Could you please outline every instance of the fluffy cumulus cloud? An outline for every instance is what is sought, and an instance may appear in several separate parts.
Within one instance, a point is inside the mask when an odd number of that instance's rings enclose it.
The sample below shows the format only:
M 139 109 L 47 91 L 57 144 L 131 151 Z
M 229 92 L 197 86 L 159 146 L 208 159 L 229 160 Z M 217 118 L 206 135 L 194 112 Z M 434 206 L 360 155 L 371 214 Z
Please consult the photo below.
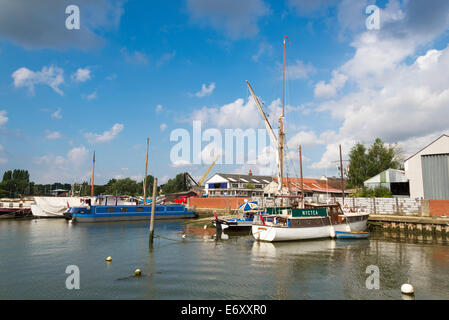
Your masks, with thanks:
M 195 96 L 201 98 L 206 96 L 211 95 L 215 88 L 215 83 L 213 82 L 208 85 L 210 86 L 206 86 L 206 84 L 202 84 L 201 90 L 195 93 Z
M 79 82 L 83 82 L 87 81 L 91 79 L 91 70 L 88 68 L 78 68 L 76 72 L 71 75 L 71 77 L 72 81 Z
M 422 54 L 416 54 L 419 49 L 429 44 L 449 27 L 449 1 L 435 1 L 430 7 L 426 1 L 419 0 L 402 2 L 391 0 L 381 12 L 382 26 L 380 31 L 366 31 L 356 36 L 352 44 L 355 50 L 354 55 L 340 67 L 333 71 L 332 79 L 327 83 L 319 82 L 315 89 L 315 95 L 322 98 L 333 97 L 348 84 L 352 84 L 338 99 L 326 100 L 320 103 L 316 110 L 328 114 L 335 120 L 341 123 L 340 127 L 327 135 L 325 152 L 320 160 L 311 165 L 315 168 L 333 167 L 332 161 L 338 158 L 338 145 L 342 144 L 343 151 L 346 155 L 356 141 L 371 143 L 376 136 L 389 143 L 397 143 L 402 146 L 405 153 L 412 153 L 449 130 L 446 119 L 449 111 L 449 79 L 446 74 L 449 69 L 449 46 L 439 50 L 431 48 Z
M 41 71 L 33 71 L 25 67 L 20 68 L 13 72 L 11 76 L 13 79 L 13 84 L 15 88 L 25 87 L 29 89 L 30 93 L 34 94 L 34 89 L 35 85 L 41 84 L 46 85 L 50 87 L 56 92 L 61 95 L 65 95 L 59 87 L 64 81 L 64 70 L 56 66 L 52 65 L 48 67 L 44 66 Z
M 236 0 L 229 0 L 225 1 L 217 0 L 187 0 L 187 9 L 193 22 L 203 25 L 209 26 L 224 33 L 228 38 L 235 39 L 248 38 L 257 35 L 259 31 L 258 22 L 261 18 L 269 14 L 270 11 L 268 5 L 262 0 L 248 0 L 244 1 Z
M 125 125 L 117 123 L 113 125 L 111 129 L 106 131 L 101 134 L 93 133 L 85 133 L 84 135 L 90 144 L 99 143 L 107 142 L 112 140 L 123 130 L 124 126 Z
M 37 167 L 34 171 L 33 176 L 35 176 L 37 181 L 44 183 L 53 183 L 56 181 L 70 182 L 71 184 L 74 180 L 79 181 L 88 181 L 90 172 L 88 165 L 89 151 L 83 146 L 71 148 L 65 155 L 49 154 L 33 158 L 33 162 Z
M 5 39 L 28 48 L 49 48 L 63 50 L 74 48 L 85 49 L 101 45 L 105 42 L 100 35 L 105 30 L 117 29 L 123 12 L 123 5 L 127 0 L 79 0 L 75 2 L 70 0 L 19 1 L 0 0 L 0 38 Z M 69 15 L 65 13 L 67 6 L 75 4 L 80 8 L 80 29 L 75 31 L 66 29 L 66 20 Z

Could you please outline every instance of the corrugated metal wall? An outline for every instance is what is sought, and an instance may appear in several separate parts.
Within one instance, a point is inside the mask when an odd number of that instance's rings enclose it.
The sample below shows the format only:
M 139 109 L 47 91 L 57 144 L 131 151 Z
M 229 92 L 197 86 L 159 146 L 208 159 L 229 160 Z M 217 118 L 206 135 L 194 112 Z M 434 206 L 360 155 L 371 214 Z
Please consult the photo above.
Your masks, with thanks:
M 449 154 L 442 154 L 440 155 L 425 155 L 421 157 L 422 163 L 422 170 L 424 193 L 424 199 L 449 199 Z

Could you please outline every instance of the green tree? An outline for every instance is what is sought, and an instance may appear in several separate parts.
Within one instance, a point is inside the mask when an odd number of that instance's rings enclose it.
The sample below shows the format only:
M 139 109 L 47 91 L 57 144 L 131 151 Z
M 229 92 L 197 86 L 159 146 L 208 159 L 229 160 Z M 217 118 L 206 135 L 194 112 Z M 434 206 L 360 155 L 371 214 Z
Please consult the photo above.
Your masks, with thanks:
M 372 177 L 390 168 L 395 169 L 401 168 L 401 150 L 395 145 L 385 145 L 383 141 L 379 138 L 376 138 L 373 144 L 372 144 L 367 151 L 363 144 L 357 143 L 351 150 L 349 156 L 350 160 L 348 176 L 348 187 L 352 188 L 363 186 L 363 182 Z
M 348 187 L 355 187 L 363 185 L 363 182 L 367 179 L 368 175 L 367 170 L 367 164 L 366 149 L 364 145 L 358 142 L 351 150 L 349 156 L 350 160 L 348 176 Z
M 175 193 L 189 190 L 191 186 L 191 181 L 188 179 L 186 179 L 186 175 L 183 173 L 179 173 L 181 174 L 177 174 L 175 178 L 171 179 L 168 180 L 167 183 L 162 186 L 162 192 L 165 194 Z

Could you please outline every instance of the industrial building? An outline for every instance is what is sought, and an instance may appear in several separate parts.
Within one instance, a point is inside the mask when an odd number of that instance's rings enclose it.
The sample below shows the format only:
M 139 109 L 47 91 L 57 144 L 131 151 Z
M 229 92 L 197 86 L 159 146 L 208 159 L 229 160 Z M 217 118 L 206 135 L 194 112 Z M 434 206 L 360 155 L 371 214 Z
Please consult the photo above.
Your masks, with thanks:
M 438 199 L 449 199 L 449 136 L 445 134 L 443 135 L 407 159 L 404 164 L 406 178 L 409 180 L 411 198 Z
M 393 196 L 399 196 L 408 197 L 410 194 L 409 186 L 409 182 L 405 174 L 405 171 L 401 170 L 392 169 L 390 168 L 369 179 L 364 182 L 364 186 L 367 188 L 374 189 L 378 187 L 384 187 L 390 190 Z

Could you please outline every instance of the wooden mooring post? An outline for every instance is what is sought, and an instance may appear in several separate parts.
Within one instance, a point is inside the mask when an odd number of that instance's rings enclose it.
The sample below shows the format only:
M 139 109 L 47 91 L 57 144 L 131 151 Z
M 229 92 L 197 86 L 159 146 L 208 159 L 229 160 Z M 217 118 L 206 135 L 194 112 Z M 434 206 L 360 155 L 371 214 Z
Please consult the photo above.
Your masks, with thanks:
M 150 228 L 149 241 L 150 245 L 154 244 L 153 243 L 154 233 L 154 219 L 156 203 L 157 191 L 157 178 L 154 178 L 153 187 L 153 192 L 151 208 Z

